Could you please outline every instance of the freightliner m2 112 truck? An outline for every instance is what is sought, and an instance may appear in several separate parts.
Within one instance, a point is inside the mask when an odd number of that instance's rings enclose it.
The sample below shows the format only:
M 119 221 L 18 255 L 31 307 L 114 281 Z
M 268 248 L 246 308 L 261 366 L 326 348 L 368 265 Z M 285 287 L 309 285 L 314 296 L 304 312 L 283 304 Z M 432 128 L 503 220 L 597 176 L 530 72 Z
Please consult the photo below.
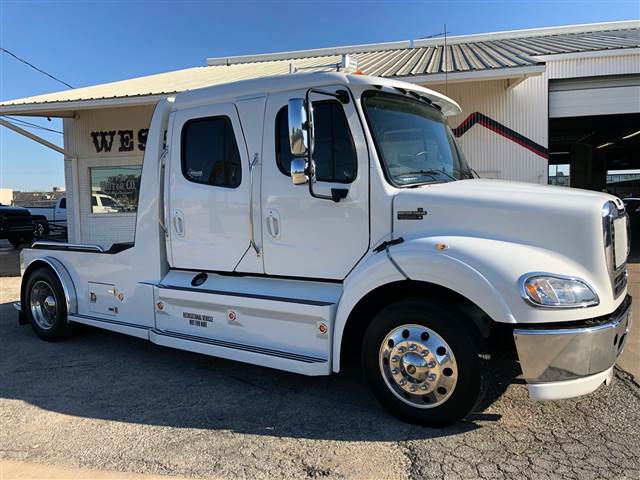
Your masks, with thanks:
M 104 246 L 38 241 L 22 253 L 21 316 L 43 340 L 62 340 L 77 322 L 146 339 L 160 345 L 308 375 L 327 375 L 338 372 L 350 352 L 361 356 L 362 369 L 377 399 L 401 420 L 440 427 L 465 418 L 481 401 L 492 367 L 488 346 L 497 338 L 514 346 L 532 400 L 562 399 L 589 393 L 612 380 L 614 364 L 624 345 L 630 322 L 631 299 L 627 294 L 628 222 L 622 201 L 608 194 L 564 188 L 478 179 L 465 160 L 446 122 L 447 115 L 460 113 L 459 105 L 439 93 L 411 84 L 379 78 L 330 72 L 302 73 L 236 82 L 168 96 L 157 103 L 151 122 L 143 165 L 134 242 Z

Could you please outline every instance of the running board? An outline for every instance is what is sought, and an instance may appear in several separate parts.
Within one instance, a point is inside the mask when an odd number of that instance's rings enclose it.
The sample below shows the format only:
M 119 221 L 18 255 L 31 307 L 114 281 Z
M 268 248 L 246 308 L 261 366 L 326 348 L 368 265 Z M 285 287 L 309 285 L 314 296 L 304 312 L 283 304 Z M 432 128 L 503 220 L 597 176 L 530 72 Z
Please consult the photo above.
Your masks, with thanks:
M 149 340 L 158 345 L 246 363 L 311 376 L 329 375 L 331 371 L 329 362 L 324 359 L 247 345 L 178 333 L 155 330 L 149 330 Z

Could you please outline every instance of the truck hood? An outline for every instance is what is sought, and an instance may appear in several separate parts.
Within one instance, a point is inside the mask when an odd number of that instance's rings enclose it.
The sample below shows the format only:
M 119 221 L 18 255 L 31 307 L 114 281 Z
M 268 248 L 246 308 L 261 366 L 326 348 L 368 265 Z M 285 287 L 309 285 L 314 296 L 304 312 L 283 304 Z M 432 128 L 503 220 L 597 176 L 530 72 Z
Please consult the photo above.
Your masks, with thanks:
M 30 216 L 30 212 L 27 208 L 16 207 L 4 205 L 0 205 L 0 215 L 7 217 L 26 217 Z
M 394 235 L 407 238 L 439 236 L 455 236 L 487 238 L 512 243 L 524 244 L 552 251 L 574 261 L 589 271 L 601 271 L 606 264 L 603 239 L 602 207 L 607 202 L 612 200 L 621 210 L 624 206 L 619 199 L 607 194 L 570 188 L 491 180 L 474 179 L 422 186 L 411 189 L 405 189 L 396 195 L 393 202 Z M 508 261 L 509 252 L 505 252 L 505 261 Z

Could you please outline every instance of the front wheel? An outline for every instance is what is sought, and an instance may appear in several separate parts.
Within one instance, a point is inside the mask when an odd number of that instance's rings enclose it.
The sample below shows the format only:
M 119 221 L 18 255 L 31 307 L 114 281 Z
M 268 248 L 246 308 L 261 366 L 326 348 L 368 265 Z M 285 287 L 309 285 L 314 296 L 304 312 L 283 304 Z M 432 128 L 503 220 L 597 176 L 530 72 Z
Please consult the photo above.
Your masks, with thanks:
M 19 234 L 15 235 L 12 235 L 8 237 L 8 239 L 12 246 L 16 248 L 20 247 L 20 245 L 25 244 L 29 244 L 33 242 L 33 234 Z
M 383 310 L 374 318 L 366 332 L 362 350 L 364 371 L 375 396 L 395 416 L 407 422 L 434 427 L 441 427 L 453 424 L 467 416 L 481 400 L 485 390 L 488 370 L 488 356 L 482 339 L 472 323 L 453 308 L 422 299 L 409 299 L 392 304 Z

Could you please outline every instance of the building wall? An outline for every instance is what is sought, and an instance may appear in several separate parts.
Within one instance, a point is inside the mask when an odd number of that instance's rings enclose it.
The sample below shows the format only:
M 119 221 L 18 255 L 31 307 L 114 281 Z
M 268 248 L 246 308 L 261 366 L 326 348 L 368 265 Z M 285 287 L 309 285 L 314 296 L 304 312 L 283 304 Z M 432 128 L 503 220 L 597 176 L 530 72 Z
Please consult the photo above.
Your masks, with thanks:
M 12 205 L 13 203 L 13 189 L 9 188 L 0 188 L 0 203 L 4 204 L 5 205 Z
M 138 146 L 138 132 L 143 129 L 148 129 L 153 111 L 152 106 L 129 108 L 112 108 L 79 112 L 76 118 L 64 120 L 64 147 L 76 156 L 78 160 L 65 158 L 65 178 L 67 189 L 67 197 L 69 241 L 74 242 L 98 244 L 108 248 L 112 243 L 134 241 L 136 213 L 92 214 L 91 209 L 90 167 L 141 165 L 144 153 Z M 106 132 L 109 140 L 109 132 L 116 132 L 110 150 L 98 152 L 93 140 L 92 132 Z M 126 143 L 124 150 L 118 132 L 133 131 L 133 149 L 126 152 Z
M 449 123 L 454 130 L 467 120 L 472 126 L 459 136 L 458 140 L 470 164 L 483 177 L 487 177 L 546 184 L 548 173 L 548 134 L 549 100 L 548 85 L 550 80 L 558 79 L 630 74 L 640 74 L 640 55 L 636 49 L 616 55 L 596 53 L 592 56 L 581 56 L 577 58 L 562 55 L 545 57 L 546 70 L 543 74 L 530 77 L 510 88 L 509 80 L 500 80 L 442 84 L 425 84 L 429 88 L 450 96 L 462 106 L 463 114 L 449 118 Z M 469 116 L 477 112 L 483 115 L 469 120 Z
M 447 95 L 459 103 L 462 109 L 462 114 L 448 118 L 449 123 L 455 133 L 459 134 L 458 141 L 471 166 L 483 177 L 538 183 L 547 183 L 547 150 L 548 142 L 547 83 L 542 75 L 529 78 L 511 88 L 508 80 L 501 80 L 455 83 L 444 85 L 427 85 L 428 87 Z

